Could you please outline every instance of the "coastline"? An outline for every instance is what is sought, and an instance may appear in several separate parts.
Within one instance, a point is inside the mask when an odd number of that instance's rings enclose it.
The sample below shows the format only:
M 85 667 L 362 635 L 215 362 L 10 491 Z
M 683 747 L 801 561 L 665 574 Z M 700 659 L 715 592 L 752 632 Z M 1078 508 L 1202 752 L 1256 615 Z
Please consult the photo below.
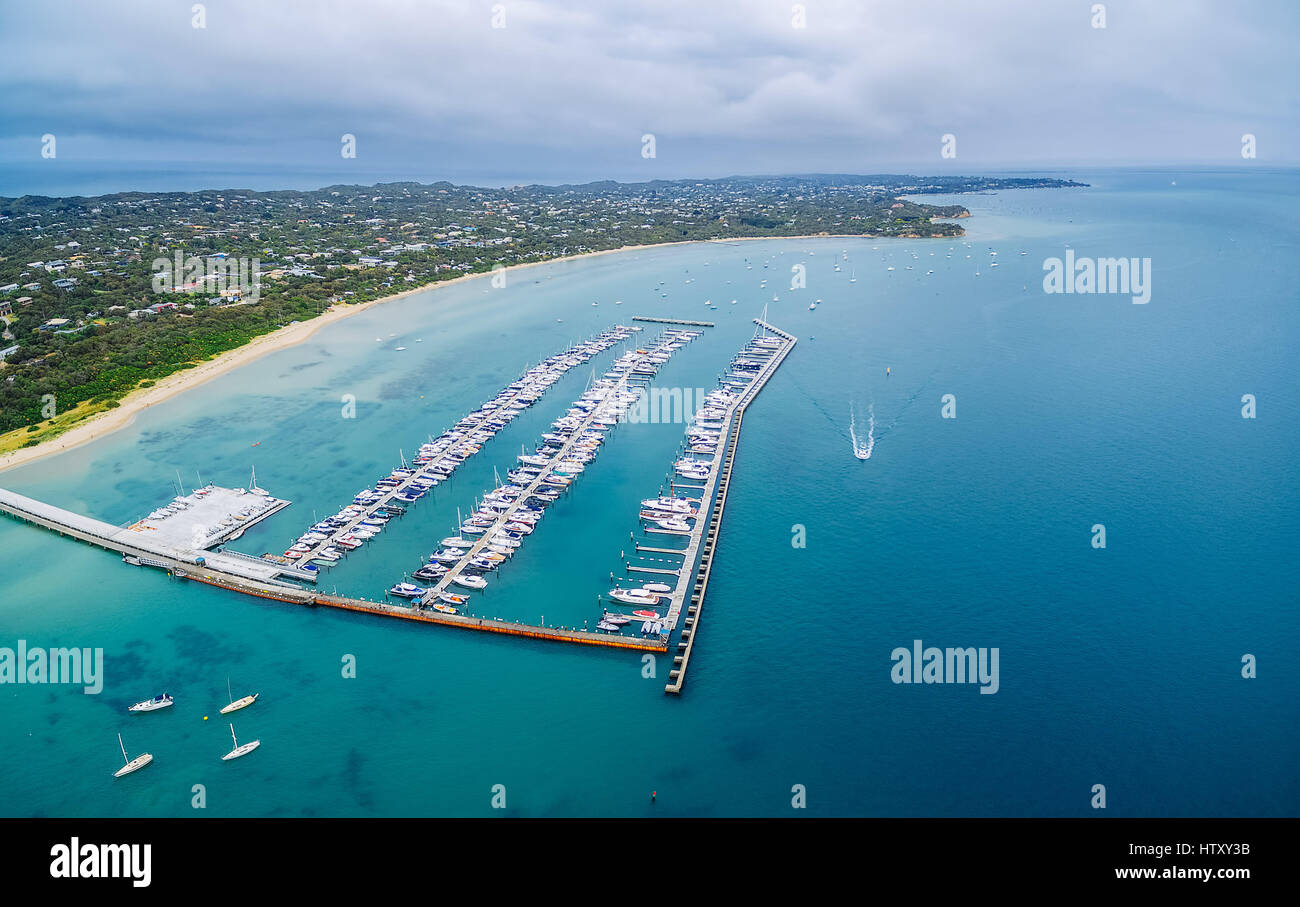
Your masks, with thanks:
M 322 328 L 385 303 L 475 279 L 491 279 L 491 271 L 470 274 L 409 289 L 371 301 L 353 304 L 337 303 L 316 318 L 291 324 L 255 338 L 248 343 L 161 379 L 148 388 L 136 388 L 120 400 L 117 407 L 95 413 L 73 427 L 34 446 L 21 448 L 0 456 L 0 473 L 90 443 L 129 425 L 138 413 L 271 353 L 291 347 L 308 339 Z M 582 253 L 509 266 L 507 272 L 539 266 L 620 253 L 682 245 L 714 243 L 720 244 L 766 240 L 906 238 L 902 237 L 876 237 L 859 234 L 813 234 L 794 236 L 742 237 L 678 241 L 628 246 Z

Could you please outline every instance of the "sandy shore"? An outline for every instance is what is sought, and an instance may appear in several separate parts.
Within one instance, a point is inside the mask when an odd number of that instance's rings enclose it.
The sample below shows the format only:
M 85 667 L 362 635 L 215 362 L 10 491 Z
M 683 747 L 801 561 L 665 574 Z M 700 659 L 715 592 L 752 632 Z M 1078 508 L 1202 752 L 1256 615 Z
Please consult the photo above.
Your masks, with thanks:
M 255 338 L 247 344 L 226 352 L 191 369 L 182 370 L 159 380 L 151 387 L 137 389 L 121 399 L 119 407 L 95 414 L 68 431 L 32 447 L 16 450 L 0 457 L 0 472 L 89 443 L 130 424 L 139 412 L 266 355 L 305 341 L 322 328 L 387 302 L 475 279 L 490 279 L 490 273 L 480 272 L 430 284 L 364 303 L 335 305 L 316 318 L 292 324 Z M 711 243 L 723 244 L 752 241 L 810 239 L 864 239 L 873 237 L 857 235 L 815 235 L 792 237 L 742 237 L 627 246 L 509 266 L 507 273 L 535 266 L 633 251 L 680 245 Z

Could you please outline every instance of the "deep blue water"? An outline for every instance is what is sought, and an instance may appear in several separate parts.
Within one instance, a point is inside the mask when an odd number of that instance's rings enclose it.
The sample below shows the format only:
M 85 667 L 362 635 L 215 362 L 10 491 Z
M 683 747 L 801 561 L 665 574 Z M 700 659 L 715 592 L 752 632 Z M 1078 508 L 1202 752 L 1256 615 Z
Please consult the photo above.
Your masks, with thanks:
M 193 815 L 191 786 L 206 785 L 208 815 L 491 815 L 492 785 L 504 784 L 513 816 L 788 815 L 793 784 L 806 785 L 810 815 L 1090 815 L 1091 785 L 1106 784 L 1110 815 L 1294 815 L 1300 806 L 1297 647 L 1298 444 L 1295 172 L 1078 172 L 1093 187 L 960 196 L 973 213 L 965 240 L 776 240 L 642 250 L 514 271 L 503 291 L 478 280 L 382 305 L 150 410 L 106 440 L 0 475 L 0 485 L 115 522 L 131 522 L 171 496 L 175 478 L 241 485 L 255 463 L 261 486 L 296 503 L 237 542 L 242 551 L 280 550 L 306 527 L 544 356 L 636 313 L 714 319 L 719 325 L 676 355 L 655 380 L 660 387 L 709 387 L 764 311 L 800 343 L 748 412 L 701 630 L 683 696 L 664 696 L 667 659 L 645 680 L 640 657 L 261 602 L 123 565 L 114 556 L 8 520 L 0 521 L 0 644 L 103 646 L 108 679 L 99 697 L 65 686 L 0 686 L 2 815 Z M 636 501 L 659 490 L 681 438 L 680 424 L 625 424 L 475 607 L 519 620 L 574 623 L 590 618 L 635 524 Z M 416 566 L 478 493 L 582 391 L 591 370 L 574 370 L 455 476 L 321 582 L 371 598 Z M 1044 295 L 1041 263 L 1071 246 L 1079 256 L 1151 258 L 1152 302 L 1133 306 L 1128 296 Z M 892 683 L 890 652 L 917 639 L 929 645 L 1000 648 L 1000 688 Z M 227 677 L 263 699 L 235 718 L 240 737 L 263 740 L 252 757 L 223 765 L 229 730 L 217 719 Z M 876 448 L 869 462 L 854 460 L 848 438 L 849 406 L 876 414 Z M 117 732 L 156 763 L 117 782 Z M 162 714 L 127 715 L 125 705 L 167 689 L 179 703 Z M 794 264 L 807 267 L 808 289 L 788 289 Z M 957 397 L 957 419 L 940 418 L 942 395 Z M 356 395 L 357 419 L 341 419 L 342 395 Z M 1244 653 L 1258 658 L 1258 678 L 1240 677 Z M 1258 398 L 1258 419 L 1240 417 L 1245 393 Z M 1106 525 L 1107 548 L 1091 547 L 1093 524 Z M 357 657 L 357 679 L 340 676 L 346 654 Z M 791 546 L 795 524 L 807 528 L 806 548 Z

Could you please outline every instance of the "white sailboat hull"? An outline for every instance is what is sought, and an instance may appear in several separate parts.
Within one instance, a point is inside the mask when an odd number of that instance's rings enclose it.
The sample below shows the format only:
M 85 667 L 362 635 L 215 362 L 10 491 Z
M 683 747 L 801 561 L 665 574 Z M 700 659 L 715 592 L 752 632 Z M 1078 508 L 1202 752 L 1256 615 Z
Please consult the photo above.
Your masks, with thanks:
M 153 759 L 153 755 L 145 753 L 128 762 L 121 768 L 114 772 L 114 777 L 121 777 L 141 769 L 151 763 Z
M 256 740 L 245 744 L 237 746 L 222 757 L 222 761 L 229 761 L 246 755 L 256 749 L 260 746 L 260 740 Z
M 220 710 L 220 714 L 227 714 L 251 706 L 261 694 L 254 694 L 244 697 L 239 700 L 231 702 L 230 704 Z

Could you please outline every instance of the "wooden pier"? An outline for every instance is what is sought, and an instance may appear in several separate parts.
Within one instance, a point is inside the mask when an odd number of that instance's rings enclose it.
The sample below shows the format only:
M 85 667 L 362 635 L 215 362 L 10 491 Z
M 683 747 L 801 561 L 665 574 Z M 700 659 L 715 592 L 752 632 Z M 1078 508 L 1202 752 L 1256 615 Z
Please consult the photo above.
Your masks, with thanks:
M 665 693 L 680 694 L 684 682 L 699 624 L 733 469 L 744 412 L 796 344 L 797 338 L 768 324 L 760 319 L 754 319 L 756 324 L 785 341 L 754 378 L 733 407 L 726 435 L 728 441 L 714 454 L 713 468 L 700 500 L 713 502 L 708 518 L 697 518 L 684 564 L 694 563 L 694 555 L 699 554 L 699 563 L 695 573 L 678 646 L 680 654 L 675 655 Z M 691 581 L 690 573 L 684 573 L 678 587 L 673 594 L 666 623 L 675 626 L 685 599 L 685 584 Z
M 716 323 L 701 321 L 674 319 L 657 317 L 643 316 L 634 316 L 631 320 L 642 322 L 665 324 L 680 325 L 696 327 L 714 327 Z

